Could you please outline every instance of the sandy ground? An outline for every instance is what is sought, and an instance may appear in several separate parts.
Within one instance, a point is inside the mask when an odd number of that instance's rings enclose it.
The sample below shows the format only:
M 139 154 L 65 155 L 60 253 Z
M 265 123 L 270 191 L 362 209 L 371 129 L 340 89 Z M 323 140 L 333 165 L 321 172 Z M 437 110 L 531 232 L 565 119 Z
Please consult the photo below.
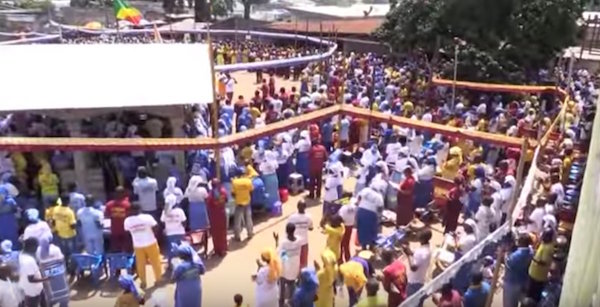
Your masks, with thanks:
M 237 293 L 242 294 L 246 303 L 254 306 L 255 286 L 251 279 L 251 275 L 256 273 L 256 266 L 255 262 L 263 248 L 274 245 L 273 232 L 278 232 L 283 235 L 287 218 L 291 214 L 296 212 L 296 203 L 306 195 L 304 193 L 289 198 L 283 207 L 283 215 L 279 217 L 255 216 L 254 237 L 250 240 L 246 240 L 242 242 L 230 242 L 229 252 L 224 258 L 212 257 L 204 261 L 208 271 L 202 278 L 203 306 L 233 306 L 233 296 Z M 71 306 L 78 307 L 107 306 L 114 306 L 115 298 L 120 292 L 115 281 L 103 281 L 98 288 L 92 286 L 90 280 L 73 281 L 71 293 Z M 325 235 L 321 233 L 318 224 L 321 218 L 322 208 L 320 204 L 314 204 L 306 210 L 312 217 L 316 228 L 309 235 L 309 265 L 320 258 L 320 254 L 325 245 Z M 250 73 L 235 73 L 234 76 L 238 82 L 235 89 L 235 97 L 241 94 L 248 99 L 252 97 L 254 90 L 258 87 L 255 83 L 255 75 Z M 147 296 L 162 296 L 166 298 L 167 306 L 173 306 L 173 300 L 174 284 L 168 284 L 155 288 L 146 289 Z M 443 236 L 442 225 L 432 225 L 433 239 L 432 246 L 440 246 Z M 288 90 L 293 85 L 298 86 L 298 83 L 279 79 L 276 84 L 277 88 L 285 85 Z M 347 293 L 336 298 L 336 306 L 347 306 Z M 351 178 L 346 180 L 344 184 L 345 190 L 353 191 L 355 180 Z M 149 266 L 147 267 L 148 285 L 153 285 L 153 275 Z M 498 295 L 494 306 L 500 306 Z M 431 302 L 427 301 L 424 306 L 434 306 Z M 392 230 L 384 228 L 384 233 Z M 209 250 L 213 249 L 210 242 Z M 242 238 L 246 235 L 244 230 Z

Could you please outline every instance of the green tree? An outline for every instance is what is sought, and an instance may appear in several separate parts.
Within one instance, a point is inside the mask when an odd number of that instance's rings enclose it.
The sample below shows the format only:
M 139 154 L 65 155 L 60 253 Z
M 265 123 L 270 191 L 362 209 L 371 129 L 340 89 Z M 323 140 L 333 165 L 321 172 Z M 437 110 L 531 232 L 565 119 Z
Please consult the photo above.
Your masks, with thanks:
M 241 2 L 244 7 L 244 19 L 250 19 L 250 14 L 252 5 L 263 4 L 267 3 L 270 1 L 268 0 L 241 0 Z
M 395 52 L 413 56 L 426 56 L 432 67 L 440 72 L 446 77 L 452 77 L 454 55 L 457 38 L 467 43 L 458 47 L 458 78 L 468 80 L 523 82 L 540 69 L 546 67 L 551 60 L 566 47 L 574 44 L 578 33 L 577 21 L 582 14 L 583 0 L 404 0 L 393 6 L 381 27 L 375 31 L 374 35 L 383 41 L 388 43 Z
M 233 0 L 212 0 L 211 3 L 211 13 L 215 18 L 218 17 L 226 16 L 230 13 L 233 12 L 234 5 L 235 5 Z
M 207 0 L 194 0 L 194 18 L 195 22 L 202 22 L 209 21 L 210 19 L 210 14 Z

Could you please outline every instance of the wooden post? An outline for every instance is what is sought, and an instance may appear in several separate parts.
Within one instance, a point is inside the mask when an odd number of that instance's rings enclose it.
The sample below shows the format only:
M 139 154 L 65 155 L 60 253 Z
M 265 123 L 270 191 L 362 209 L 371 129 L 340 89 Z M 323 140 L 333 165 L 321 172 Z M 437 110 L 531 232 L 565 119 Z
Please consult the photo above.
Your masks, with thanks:
M 213 50 L 210 32 L 210 22 L 207 26 L 207 42 L 209 50 L 209 56 L 211 75 L 212 89 L 213 93 L 212 114 L 212 124 L 211 122 L 213 136 L 217 142 L 219 138 L 218 127 L 219 99 L 218 101 L 215 89 L 216 88 L 215 79 L 216 76 L 214 68 L 214 61 Z M 217 148 L 215 151 L 215 164 L 216 168 L 215 170 L 216 178 L 220 180 L 221 179 L 220 160 L 220 149 Z M 211 1 L 208 1 L 209 17 L 211 14 Z
M 528 140 L 524 139 L 521 147 L 521 151 L 520 158 L 518 163 L 517 172 L 516 184 L 513 190 L 513 194 L 511 196 L 511 200 L 510 205 L 507 216 L 507 221 L 511 230 L 513 224 L 512 213 L 516 207 L 521 188 L 520 188 L 523 184 L 523 180 L 525 160 L 526 152 L 528 148 Z M 500 267 L 503 262 L 504 264 L 505 252 L 502 248 L 498 251 L 498 255 L 495 269 L 494 269 L 490 292 L 487 298 L 485 306 L 490 307 L 493 301 L 494 293 L 496 290 L 499 278 L 500 272 Z
M 298 24 L 298 20 L 296 17 L 295 21 L 294 34 L 294 51 L 296 50 L 297 46 L 297 38 Z

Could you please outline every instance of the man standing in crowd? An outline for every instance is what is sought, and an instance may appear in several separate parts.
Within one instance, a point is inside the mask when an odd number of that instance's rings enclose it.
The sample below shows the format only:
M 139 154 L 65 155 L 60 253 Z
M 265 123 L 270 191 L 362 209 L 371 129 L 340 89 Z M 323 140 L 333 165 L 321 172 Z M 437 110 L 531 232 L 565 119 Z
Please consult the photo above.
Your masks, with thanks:
M 111 228 L 110 235 L 110 247 L 113 252 L 131 252 L 131 240 L 124 228 L 124 222 L 129 213 L 130 205 L 129 199 L 127 195 L 127 191 L 121 186 L 118 186 L 115 191 L 115 198 L 107 203 L 104 214 L 106 218 L 110 219 L 110 224 Z
M 19 286 L 25 296 L 24 301 L 24 307 L 37 307 L 41 306 L 43 287 L 42 283 L 48 279 L 46 278 L 42 278 L 41 273 L 36 258 L 36 252 L 38 248 L 38 242 L 36 238 L 29 238 L 24 241 L 23 250 L 19 256 Z
M 103 222 L 103 213 L 94 207 L 94 199 L 92 195 L 88 195 L 86 198 L 86 207 L 78 210 L 77 215 L 79 229 L 81 230 L 85 251 L 90 254 L 99 255 L 103 255 L 104 251 Z
M 315 198 L 319 199 L 321 197 L 322 183 L 322 174 L 325 162 L 328 156 L 327 151 L 324 146 L 318 143 L 317 140 L 314 140 L 309 153 L 309 172 L 310 176 L 309 189 L 309 198 Z
M 393 250 L 389 249 L 385 249 L 381 256 L 386 266 L 383 270 L 383 287 L 388 295 L 388 306 L 399 306 L 406 298 L 407 275 L 406 268 L 402 260 L 397 258 Z
M 160 251 L 153 229 L 157 225 L 157 221 L 150 215 L 142 212 L 139 205 L 135 204 L 130 207 L 130 216 L 125 219 L 124 224 L 124 229 L 130 233 L 133 243 L 136 265 L 136 270 L 141 282 L 140 287 L 146 288 L 146 265 L 148 261 L 151 264 L 156 282 L 162 277 L 162 268 Z
M 503 290 L 503 307 L 518 307 L 523 293 L 527 285 L 528 279 L 527 271 L 533 257 L 533 252 L 530 246 L 531 238 L 527 235 L 524 234 L 518 237 L 517 249 L 508 255 L 505 264 L 505 268 Z
M 232 179 L 232 193 L 235 201 L 234 222 L 234 239 L 239 242 L 242 238 L 240 237 L 242 220 L 244 221 L 246 227 L 248 239 L 252 238 L 253 234 L 253 226 L 251 206 L 250 206 L 253 187 L 252 181 L 246 174 L 246 169 L 243 169 L 239 177 Z
M 142 166 L 138 168 L 138 173 L 132 184 L 134 193 L 137 195 L 141 210 L 145 213 L 150 214 L 156 220 L 158 216 L 156 194 L 158 190 L 158 186 L 157 181 L 153 178 L 148 176 L 148 173 L 145 167 Z
M 76 252 L 76 228 L 77 222 L 75 214 L 68 204 L 69 196 L 64 194 L 61 198 L 61 204 L 52 210 L 52 219 L 58 241 L 58 244 L 61 250 L 68 262 L 72 253 Z
M 410 268 L 407 275 L 408 282 L 407 289 L 407 296 L 410 296 L 415 293 L 424 286 L 428 269 L 431 261 L 431 249 L 429 243 L 432 237 L 432 232 L 428 228 L 419 234 L 419 238 L 420 246 L 414 252 L 407 248 L 405 250 L 408 260 Z M 422 302 L 421 304 L 418 306 L 422 306 Z
M 300 200 L 297 205 L 298 212 L 293 214 L 288 218 L 288 223 L 295 224 L 295 235 L 301 245 L 300 258 L 300 267 L 301 269 L 307 266 L 309 246 L 308 235 L 308 231 L 313 231 L 313 223 L 310 215 L 305 212 L 306 208 L 306 204 L 304 200 Z
M 279 238 L 278 234 L 274 233 L 275 242 L 279 249 L 279 253 L 282 259 L 282 272 L 280 282 L 279 305 L 282 306 L 286 306 L 284 304 L 292 299 L 295 291 L 295 284 L 300 272 L 300 256 L 302 244 L 295 235 L 296 228 L 294 224 L 290 223 L 287 223 L 286 228 L 286 237 L 282 240 L 281 244 L 278 244 Z

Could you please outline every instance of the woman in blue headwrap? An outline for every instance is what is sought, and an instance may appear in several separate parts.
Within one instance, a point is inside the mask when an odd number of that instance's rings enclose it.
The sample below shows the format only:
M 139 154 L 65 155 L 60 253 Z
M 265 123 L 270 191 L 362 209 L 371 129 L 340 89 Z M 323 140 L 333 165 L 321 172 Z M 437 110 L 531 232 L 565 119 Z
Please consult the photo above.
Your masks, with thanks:
M 299 286 L 296 290 L 293 297 L 292 302 L 292 307 L 314 307 L 318 288 L 319 284 L 315 270 L 312 268 L 303 268 L 300 274 L 299 281 Z
M 175 307 L 202 307 L 202 289 L 200 276 L 205 273 L 205 267 L 195 250 L 188 243 L 183 243 L 177 247 L 177 252 L 178 256 L 182 261 L 175 269 L 172 279 L 176 284 L 175 295 Z
M 136 307 L 140 306 L 144 304 L 144 299 L 139 293 L 136 287 L 132 275 L 121 275 L 118 280 L 119 285 L 124 292 L 118 297 L 116 302 L 114 306 L 117 307 Z

